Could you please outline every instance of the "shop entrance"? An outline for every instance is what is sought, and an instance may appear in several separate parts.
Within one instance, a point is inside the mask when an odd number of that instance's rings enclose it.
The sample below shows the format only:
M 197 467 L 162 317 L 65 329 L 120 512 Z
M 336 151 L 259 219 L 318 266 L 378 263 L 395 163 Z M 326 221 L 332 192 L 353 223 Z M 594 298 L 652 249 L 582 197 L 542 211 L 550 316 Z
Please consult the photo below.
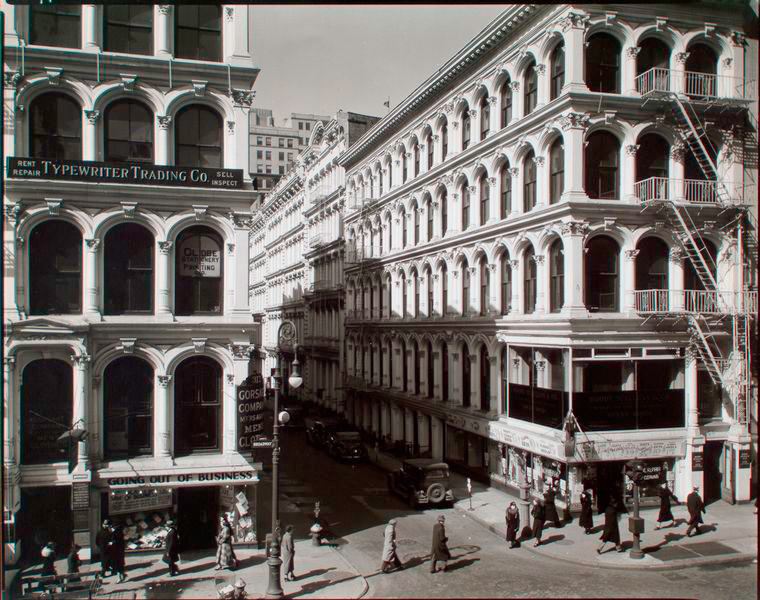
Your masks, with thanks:
M 181 545 L 181 551 L 214 548 L 219 512 L 218 487 L 178 488 L 178 529 Z
M 730 444 L 720 441 L 707 441 L 704 447 L 704 500 L 706 504 L 721 499 L 732 504 L 735 502 L 734 495 L 733 468 L 733 450 Z
M 597 500 L 597 508 L 600 514 L 604 512 L 611 498 L 614 497 L 622 504 L 623 489 L 623 472 L 625 461 L 611 461 L 597 464 L 597 476 L 595 485 L 594 494 Z
M 68 552 L 71 541 L 71 532 L 73 528 L 71 508 L 71 486 L 54 486 L 50 487 L 22 488 L 21 493 L 21 509 L 18 516 L 17 531 L 17 537 L 21 542 L 23 558 L 35 561 L 39 560 L 41 548 L 49 541 L 55 541 L 59 556 L 63 556 Z

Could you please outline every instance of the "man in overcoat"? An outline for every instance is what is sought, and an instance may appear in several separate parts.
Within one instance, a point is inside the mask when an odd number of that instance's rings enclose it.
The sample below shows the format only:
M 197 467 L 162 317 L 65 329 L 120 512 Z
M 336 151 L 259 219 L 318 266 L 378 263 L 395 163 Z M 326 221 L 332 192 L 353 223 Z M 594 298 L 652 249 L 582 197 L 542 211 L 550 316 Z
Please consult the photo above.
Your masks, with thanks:
M 434 525 L 432 538 L 431 559 L 432 560 L 430 572 L 433 573 L 437 572 L 436 565 L 438 561 L 443 562 L 443 567 L 440 571 L 446 571 L 447 561 L 450 560 L 451 556 L 447 543 L 448 539 L 445 530 L 445 517 L 441 514 L 437 519 L 437 523 Z
M 397 523 L 396 519 L 390 519 L 384 531 L 384 538 L 381 571 L 388 574 L 393 569 L 404 569 L 396 551 L 396 534 L 395 527 Z
M 101 577 L 106 577 L 107 575 L 106 571 L 110 571 L 113 572 L 112 557 L 112 546 L 110 543 L 112 539 L 111 523 L 109 519 L 105 519 L 102 524 L 101 529 L 97 532 L 95 541 L 100 553 L 101 571 Z
M 700 534 L 699 524 L 704 522 L 701 515 L 706 512 L 704 503 L 699 493 L 699 486 L 694 486 L 693 490 L 687 497 L 687 507 L 690 517 L 686 533 L 687 537 L 691 537 L 691 531 L 696 529 L 696 534 Z
M 172 576 L 178 575 L 179 571 L 176 563 L 179 559 L 179 536 L 174 521 L 170 519 L 165 524 L 170 528 L 166 538 L 166 547 L 163 560 L 169 565 L 169 575 Z

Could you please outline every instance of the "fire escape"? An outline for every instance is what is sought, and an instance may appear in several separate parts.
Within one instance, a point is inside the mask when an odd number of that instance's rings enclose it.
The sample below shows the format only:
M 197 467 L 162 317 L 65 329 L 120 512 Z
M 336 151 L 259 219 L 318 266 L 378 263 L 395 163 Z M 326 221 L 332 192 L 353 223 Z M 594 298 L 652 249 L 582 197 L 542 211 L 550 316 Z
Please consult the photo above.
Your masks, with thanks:
M 637 184 L 637 191 L 643 210 L 662 210 L 681 249 L 692 265 L 703 289 L 684 293 L 683 308 L 673 309 L 667 301 L 657 303 L 660 315 L 687 319 L 689 326 L 690 348 L 700 359 L 714 384 L 723 389 L 732 406 L 736 421 L 745 427 L 750 419 L 751 364 L 750 337 L 757 328 L 757 290 L 752 290 L 757 264 L 757 223 L 750 209 L 756 192 L 751 190 L 745 199 L 744 188 L 727 184 L 719 174 L 715 158 L 717 153 L 707 134 L 705 119 L 709 111 L 744 127 L 753 120 L 748 105 L 758 97 L 747 81 L 707 74 L 655 68 L 639 76 L 639 89 L 646 105 L 651 102 L 656 111 L 670 110 L 675 128 L 687 151 L 691 152 L 706 181 L 684 180 L 682 190 L 676 191 L 672 181 L 650 181 L 644 186 Z M 736 294 L 721 290 L 715 275 L 718 269 L 701 233 L 707 223 L 697 217 L 706 206 L 715 206 L 727 222 L 722 228 L 733 239 L 733 252 L 738 262 Z M 646 302 L 636 301 L 638 312 L 652 314 L 652 301 Z M 680 92 L 671 87 L 682 81 L 685 89 Z

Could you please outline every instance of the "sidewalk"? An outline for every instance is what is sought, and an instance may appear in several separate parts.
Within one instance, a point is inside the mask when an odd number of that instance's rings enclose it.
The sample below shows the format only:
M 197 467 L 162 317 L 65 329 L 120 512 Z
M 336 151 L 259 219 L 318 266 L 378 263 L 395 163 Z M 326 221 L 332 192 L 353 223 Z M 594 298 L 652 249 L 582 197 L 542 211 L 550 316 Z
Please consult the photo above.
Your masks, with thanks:
M 700 527 L 702 534 L 689 538 L 685 536 L 688 513 L 684 504 L 672 506 L 677 526 L 655 531 L 658 508 L 644 508 L 639 513 L 645 521 L 645 532 L 641 536 L 641 547 L 646 555 L 641 559 L 631 559 L 628 552 L 632 545 L 632 535 L 628 531 L 628 515 L 622 515 L 620 521 L 621 538 L 626 552 L 618 553 L 608 545 L 608 549 L 602 556 L 596 553 L 603 526 L 604 515 L 594 515 L 595 528 L 592 535 L 586 535 L 583 529 L 577 525 L 577 516 L 569 523 L 558 529 L 552 527 L 544 530 L 543 544 L 535 548 L 532 539 L 523 541 L 520 547 L 511 552 L 529 552 L 584 566 L 632 569 L 672 569 L 722 563 L 750 561 L 757 558 L 757 515 L 753 514 L 754 504 L 732 505 L 719 501 L 709 505 L 703 517 L 705 524 Z M 452 471 L 450 480 L 456 500 L 455 508 L 484 526 L 504 540 L 506 534 L 505 511 L 509 501 L 520 502 L 516 497 L 497 489 L 472 481 L 472 511 L 466 488 L 466 477 Z M 401 459 L 369 449 L 370 460 L 386 471 L 400 468 Z M 505 548 L 510 551 L 505 540 Z
M 180 575 L 169 578 L 167 565 L 161 561 L 160 554 L 146 555 L 127 555 L 127 581 L 118 584 L 116 576 L 108 577 L 96 597 L 100 598 L 131 599 L 217 598 L 217 588 L 233 583 L 239 578 L 243 579 L 248 598 L 265 598 L 269 573 L 264 549 L 235 549 L 241 566 L 235 571 L 223 570 L 215 571 L 215 554 L 211 551 L 187 553 L 179 564 Z M 335 548 L 328 545 L 314 546 L 310 540 L 296 540 L 295 549 L 295 582 L 285 581 L 282 572 L 281 583 L 287 598 L 307 595 L 311 598 L 359 598 L 366 593 L 368 586 L 366 581 L 343 557 Z M 66 571 L 66 560 L 61 560 L 56 563 L 57 572 L 62 573 Z M 99 564 L 83 565 L 82 572 L 98 569 Z M 38 567 L 26 570 L 22 575 L 33 575 L 40 571 Z

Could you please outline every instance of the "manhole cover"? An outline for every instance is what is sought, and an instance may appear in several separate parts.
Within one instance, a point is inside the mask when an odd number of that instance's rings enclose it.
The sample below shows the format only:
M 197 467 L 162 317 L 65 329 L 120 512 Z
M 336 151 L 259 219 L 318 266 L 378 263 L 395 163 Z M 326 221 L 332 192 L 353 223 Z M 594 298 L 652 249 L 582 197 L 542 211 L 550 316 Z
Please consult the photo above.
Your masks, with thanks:
M 683 544 L 684 547 L 703 556 L 714 556 L 724 554 L 729 554 L 738 553 L 736 550 L 721 543 L 717 542 L 700 542 L 698 543 Z

